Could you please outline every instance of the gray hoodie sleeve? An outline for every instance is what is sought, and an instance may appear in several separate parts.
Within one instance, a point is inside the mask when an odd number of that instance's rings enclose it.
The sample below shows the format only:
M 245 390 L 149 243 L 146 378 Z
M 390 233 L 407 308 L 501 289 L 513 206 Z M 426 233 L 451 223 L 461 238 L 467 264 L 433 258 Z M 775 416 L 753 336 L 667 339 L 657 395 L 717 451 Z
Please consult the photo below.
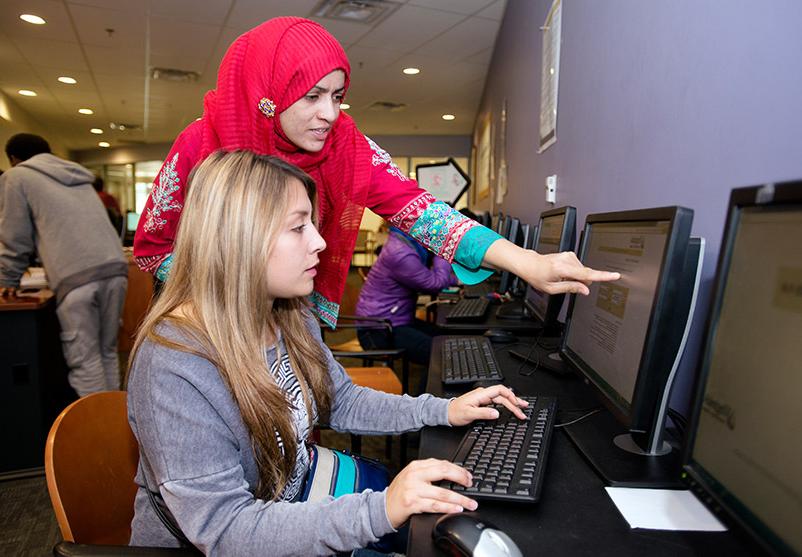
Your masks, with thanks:
M 30 254 L 35 250 L 35 229 L 31 218 L 30 209 L 20 183 L 12 177 L 0 177 L 0 287 L 18 287 L 21 277 L 27 268 Z
M 328 360 L 329 370 L 333 383 L 334 394 L 329 423 L 333 430 L 364 434 L 377 434 L 400 433 L 417 430 L 427 425 L 433 426 L 448 425 L 448 405 L 450 401 L 427 394 L 416 397 L 394 395 L 355 385 L 340 364 L 336 361 L 328 348 L 324 346 Z M 318 322 L 310 317 L 310 328 L 315 336 L 321 340 Z
M 246 476 L 244 466 L 252 467 L 251 448 L 237 409 L 214 367 L 207 361 L 194 356 L 145 343 L 136 358 L 129 385 L 129 418 L 149 470 L 140 470 L 139 479 L 146 473 L 150 489 L 158 489 L 186 537 L 207 555 L 329 555 L 362 547 L 393 531 L 385 512 L 385 493 L 369 491 L 314 503 L 274 502 L 255 498 Z M 163 527 L 151 517 L 136 515 L 133 522 L 132 545 L 141 545 L 159 537 Z M 143 514 L 152 512 L 145 506 Z

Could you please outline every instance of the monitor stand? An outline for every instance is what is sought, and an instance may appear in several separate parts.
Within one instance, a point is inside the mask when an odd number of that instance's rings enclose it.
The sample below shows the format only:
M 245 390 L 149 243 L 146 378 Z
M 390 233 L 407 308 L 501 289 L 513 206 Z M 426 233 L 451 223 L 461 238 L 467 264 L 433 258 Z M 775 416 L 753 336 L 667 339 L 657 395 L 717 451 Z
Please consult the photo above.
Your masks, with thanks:
M 530 318 L 523 303 L 520 299 L 514 301 L 506 302 L 498 307 L 495 315 L 498 319 L 505 320 L 526 320 Z
M 577 423 L 564 428 L 570 439 L 608 485 L 618 487 L 655 488 L 681 488 L 681 456 L 679 450 L 673 449 L 667 443 L 663 443 L 663 450 L 669 450 L 661 455 L 646 455 L 634 442 L 624 427 L 614 418 L 610 412 L 605 409 L 599 413 Z

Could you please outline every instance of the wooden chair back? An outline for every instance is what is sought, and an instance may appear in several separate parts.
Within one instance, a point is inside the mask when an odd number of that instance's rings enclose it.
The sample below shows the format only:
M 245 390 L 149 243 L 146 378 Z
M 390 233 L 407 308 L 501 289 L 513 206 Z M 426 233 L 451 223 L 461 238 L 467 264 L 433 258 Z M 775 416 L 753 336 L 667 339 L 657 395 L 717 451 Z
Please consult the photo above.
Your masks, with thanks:
M 134 481 L 138 463 L 138 445 L 127 421 L 126 392 L 112 391 L 92 394 L 75 401 L 57 417 L 48 435 L 45 452 L 45 466 L 48 489 L 63 539 L 83 544 L 124 545 L 129 543 L 137 487 Z

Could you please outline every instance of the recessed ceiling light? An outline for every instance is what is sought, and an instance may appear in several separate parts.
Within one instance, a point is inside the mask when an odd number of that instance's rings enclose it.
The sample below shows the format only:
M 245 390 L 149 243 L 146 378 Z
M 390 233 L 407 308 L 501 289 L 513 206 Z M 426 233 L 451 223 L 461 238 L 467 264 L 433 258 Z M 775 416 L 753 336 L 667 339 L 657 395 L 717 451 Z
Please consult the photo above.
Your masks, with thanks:
M 39 16 L 31 14 L 20 14 L 20 19 L 29 23 L 37 25 L 42 25 L 46 23 L 44 19 Z
M 90 129 L 90 132 L 94 134 L 103 134 L 104 132 L 102 129 L 98 128 L 94 128 Z
M 61 76 L 56 79 L 60 82 L 67 84 L 76 84 L 77 80 L 71 77 L 67 76 Z
M 105 141 L 102 141 L 98 143 L 99 148 L 100 147 L 105 148 L 111 147 L 109 143 Z
M 31 90 L 30 90 L 23 89 L 18 91 L 19 94 L 25 96 L 33 97 L 37 96 L 37 93 Z
M 402 70 L 404 74 L 411 75 L 415 75 L 421 72 L 419 68 L 411 67 L 407 67 L 409 68 L 405 68 Z
M 351 108 L 351 105 L 347 103 L 341 103 L 340 108 L 344 110 L 347 110 Z
M 450 120 L 455 120 L 455 116 L 452 114 L 443 114 L 442 117 L 443 120 L 452 121 Z
M 81 108 L 77 111 L 81 114 L 87 115 L 91 115 L 94 113 L 92 109 L 86 108 Z

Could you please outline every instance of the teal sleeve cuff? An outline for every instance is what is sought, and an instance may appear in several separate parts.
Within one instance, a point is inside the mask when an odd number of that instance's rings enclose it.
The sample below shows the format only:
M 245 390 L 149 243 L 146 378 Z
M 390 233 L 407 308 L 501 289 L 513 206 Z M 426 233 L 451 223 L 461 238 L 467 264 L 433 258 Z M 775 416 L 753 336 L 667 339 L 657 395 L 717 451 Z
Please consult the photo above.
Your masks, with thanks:
M 459 280 L 466 285 L 476 284 L 485 280 L 493 274 L 493 270 L 481 267 L 487 250 L 493 242 L 503 237 L 484 226 L 475 226 L 466 232 L 458 245 L 452 265 L 454 272 Z
M 169 275 L 172 263 L 172 254 L 169 254 L 160 265 L 157 270 L 155 274 L 156 278 L 165 283 Z

